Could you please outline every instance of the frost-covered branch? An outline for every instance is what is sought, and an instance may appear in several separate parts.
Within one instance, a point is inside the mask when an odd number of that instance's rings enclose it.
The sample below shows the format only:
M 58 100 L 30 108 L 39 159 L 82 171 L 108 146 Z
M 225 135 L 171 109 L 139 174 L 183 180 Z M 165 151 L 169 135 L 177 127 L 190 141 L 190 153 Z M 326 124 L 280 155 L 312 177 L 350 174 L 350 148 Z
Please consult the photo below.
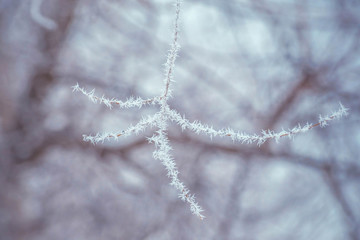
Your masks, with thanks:
M 167 171 L 167 175 L 171 180 L 170 184 L 176 188 L 179 192 L 179 197 L 190 205 L 190 211 L 201 219 L 204 219 L 201 208 L 196 201 L 194 196 L 179 179 L 179 175 L 174 158 L 171 154 L 171 147 L 167 136 L 168 132 L 167 123 L 169 120 L 177 123 L 183 130 L 188 129 L 198 134 L 202 133 L 211 137 L 229 137 L 234 141 L 242 143 L 256 143 L 260 145 L 271 139 L 277 141 L 282 137 L 286 136 L 291 137 L 297 134 L 306 132 L 317 126 L 326 127 L 333 119 L 338 119 L 348 114 L 348 109 L 341 104 L 339 110 L 323 117 L 320 115 L 318 124 L 306 124 L 303 126 L 299 125 L 291 129 L 275 132 L 270 130 L 262 131 L 261 134 L 250 134 L 239 132 L 229 128 L 217 130 L 212 127 L 197 121 L 192 122 L 182 116 L 168 105 L 167 100 L 171 94 L 171 90 L 170 86 L 173 81 L 173 73 L 177 56 L 180 46 L 178 43 L 179 27 L 179 20 L 181 5 L 181 0 L 176 0 L 175 8 L 176 6 L 173 37 L 167 57 L 165 65 L 165 75 L 163 91 L 160 96 L 145 100 L 141 98 L 130 98 L 125 101 L 95 96 L 95 90 L 87 91 L 77 84 L 72 87 L 73 91 L 82 93 L 95 103 L 101 103 L 110 108 L 114 105 L 118 105 L 120 108 L 141 107 L 148 104 L 155 104 L 161 109 L 155 114 L 142 119 L 134 126 L 130 125 L 126 130 L 118 133 L 99 133 L 93 136 L 83 135 L 84 141 L 88 141 L 94 144 L 112 139 L 117 139 L 122 136 L 128 136 L 132 134 L 138 134 L 143 131 L 148 127 L 155 127 L 158 129 L 152 137 L 148 139 L 150 143 L 154 143 L 156 148 L 153 154 L 154 158 L 159 160 Z
M 165 102 L 169 95 L 171 95 L 170 84 L 173 80 L 173 71 L 178 53 L 180 49 L 180 45 L 178 44 L 179 26 L 179 19 L 182 1 L 181 0 L 177 0 L 176 3 L 176 12 L 174 25 L 173 40 L 171 47 L 168 53 L 167 59 L 165 65 L 165 73 L 166 77 L 164 80 L 165 88 L 163 94 L 164 100 Z
M 179 198 L 185 202 L 189 203 L 191 212 L 195 215 L 199 217 L 200 219 L 204 219 L 204 216 L 200 213 L 203 211 L 201 207 L 196 201 L 195 196 L 189 193 L 190 192 L 183 182 L 180 181 L 178 175 L 179 173 L 177 169 L 176 164 L 173 157 L 170 152 L 173 149 L 170 145 L 169 140 L 167 136 L 167 126 L 166 119 L 162 119 L 158 119 L 158 124 L 159 130 L 150 138 L 148 138 L 149 142 L 155 144 L 156 149 L 153 154 L 153 157 L 161 162 L 167 171 L 167 175 L 171 180 L 170 185 L 174 186 L 179 192 Z
M 110 108 L 110 109 L 114 106 L 112 105 L 117 105 L 121 108 L 127 108 L 136 107 L 140 108 L 144 105 L 150 104 L 154 104 L 160 101 L 162 97 L 156 97 L 149 99 L 145 100 L 139 97 L 135 98 L 131 97 L 125 101 L 122 101 L 114 98 L 110 99 L 103 96 L 99 97 L 95 95 L 95 88 L 91 91 L 86 91 L 84 88 L 80 87 L 78 83 L 76 85 L 72 86 L 73 92 L 80 92 L 89 98 L 92 102 L 97 103 L 103 104 Z
M 181 0 L 176 0 L 176 6 L 175 21 L 174 26 L 173 39 L 167 58 L 165 65 L 165 69 L 164 90 L 161 96 L 160 96 L 145 100 L 139 97 L 135 99 L 131 98 L 124 101 L 95 96 L 95 90 L 87 91 L 78 84 L 72 87 L 73 91 L 82 93 L 95 103 L 102 103 L 111 109 L 113 105 L 117 105 L 121 108 L 140 107 L 147 104 L 156 104 L 160 105 L 160 111 L 153 116 L 149 116 L 138 122 L 135 126 L 131 126 L 127 129 L 119 133 L 99 133 L 93 136 L 83 135 L 83 140 L 91 142 L 94 144 L 108 140 L 112 138 L 117 140 L 120 136 L 128 136 L 134 133 L 137 134 L 143 131 L 148 127 L 152 127 L 156 126 L 159 130 L 150 138 L 148 140 L 156 145 L 156 149 L 153 154 L 154 158 L 160 160 L 167 171 L 167 175 L 171 180 L 170 184 L 176 188 L 179 192 L 179 198 L 188 203 L 189 203 L 191 212 L 201 219 L 205 219 L 201 212 L 203 211 L 196 201 L 194 195 L 192 195 L 185 185 L 179 180 L 178 175 L 179 174 L 174 159 L 170 153 L 171 149 L 167 135 L 167 129 L 168 113 L 170 110 L 167 100 L 170 94 L 170 84 L 173 80 L 173 72 L 177 56 L 180 46 L 178 43 L 178 37 L 179 29 L 178 24 L 181 6 Z
M 178 175 L 179 174 L 173 156 L 169 153 L 172 149 L 167 136 L 167 126 L 168 114 L 170 108 L 167 102 L 169 95 L 171 95 L 170 84 L 173 80 L 173 71 L 180 46 L 178 43 L 178 35 L 179 31 L 178 24 L 181 5 L 181 0 L 176 0 L 176 10 L 174 28 L 173 37 L 173 41 L 170 48 L 165 65 L 165 71 L 166 77 L 164 81 L 165 87 L 160 104 L 160 117 L 156 119 L 156 124 L 159 129 L 149 140 L 149 142 L 155 143 L 156 149 L 153 154 L 154 158 L 160 160 L 163 165 L 167 170 L 167 174 L 171 181 L 170 185 L 174 186 L 179 192 L 179 198 L 188 203 L 189 203 L 191 212 L 201 219 L 206 218 L 201 213 L 203 210 L 196 201 L 195 196 L 190 193 L 186 186 L 179 180 Z
M 167 112 L 169 119 L 175 122 L 181 126 L 183 130 L 188 129 L 193 131 L 198 134 L 202 133 L 208 135 L 212 138 L 213 137 L 231 137 L 232 140 L 247 144 L 256 143 L 260 146 L 268 140 L 273 139 L 278 142 L 280 138 L 285 136 L 292 137 L 292 136 L 300 133 L 304 133 L 317 126 L 324 127 L 328 125 L 330 121 L 343 117 L 348 115 L 348 111 L 349 109 L 345 107 L 340 103 L 340 108 L 336 111 L 331 114 L 324 117 L 320 115 L 318 123 L 314 124 L 310 124 L 308 123 L 303 126 L 299 125 L 293 128 L 288 130 L 284 130 L 277 132 L 270 130 L 262 130 L 260 135 L 254 134 L 249 134 L 242 132 L 236 131 L 230 128 L 224 129 L 216 130 L 211 126 L 205 125 L 198 121 L 191 122 L 183 116 L 182 117 L 179 113 L 172 109 Z
M 327 126 L 329 122 L 335 119 L 339 119 L 343 117 L 348 115 L 349 108 L 344 107 L 340 102 L 340 108 L 336 111 L 331 114 L 332 115 L 327 115 L 323 117 L 320 114 L 319 117 L 319 121 L 318 123 L 311 126 L 311 128 L 314 127 L 318 126 L 323 127 Z
M 134 126 L 130 125 L 127 129 L 122 131 L 119 133 L 98 133 L 94 136 L 90 135 L 83 135 L 83 140 L 86 142 L 90 142 L 94 144 L 101 142 L 103 143 L 106 140 L 110 140 L 111 138 L 117 140 L 118 140 L 118 138 L 122 136 L 125 137 L 132 135 L 133 133 L 138 134 L 141 132 L 146 131 L 144 130 L 148 127 L 152 127 L 156 126 L 157 119 L 161 116 L 160 115 L 159 113 L 152 116 L 148 116 L 143 118 Z

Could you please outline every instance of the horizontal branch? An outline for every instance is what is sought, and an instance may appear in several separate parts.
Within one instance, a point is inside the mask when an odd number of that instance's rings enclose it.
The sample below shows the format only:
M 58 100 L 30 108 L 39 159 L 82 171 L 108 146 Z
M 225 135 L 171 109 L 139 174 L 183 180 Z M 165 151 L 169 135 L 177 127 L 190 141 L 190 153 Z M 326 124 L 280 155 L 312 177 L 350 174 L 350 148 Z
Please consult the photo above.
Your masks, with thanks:
M 157 119 L 159 118 L 160 114 L 158 113 L 153 116 L 147 116 L 146 118 L 142 118 L 135 126 L 130 125 L 129 129 L 124 130 L 119 133 L 98 133 L 94 136 L 90 135 L 83 135 L 83 140 L 86 142 L 90 142 L 94 144 L 108 140 L 113 139 L 118 140 L 118 138 L 122 136 L 125 137 L 132 135 L 133 133 L 138 134 L 141 132 L 145 131 L 145 130 L 148 126 L 152 127 L 156 126 Z
M 307 124 L 303 126 L 299 125 L 291 129 L 287 130 L 283 130 L 279 132 L 275 132 L 270 130 L 262 130 L 261 135 L 253 134 L 249 134 L 241 132 L 237 132 L 230 128 L 224 129 L 216 130 L 211 126 L 205 125 L 197 121 L 191 122 L 174 110 L 170 110 L 167 112 L 169 119 L 175 122 L 181 126 L 183 130 L 188 129 L 193 131 L 198 134 L 203 133 L 210 136 L 211 138 L 216 136 L 223 137 L 231 137 L 232 140 L 247 144 L 256 143 L 260 146 L 268 140 L 273 139 L 278 142 L 280 138 L 285 136 L 292 137 L 292 136 L 300 133 L 304 133 L 317 126 L 324 127 L 328 125 L 330 121 L 343 117 L 348 115 L 348 108 L 345 108 L 340 102 L 340 109 L 330 115 L 326 115 L 325 117 L 319 116 L 319 122 L 315 124 Z
M 140 108 L 144 105 L 150 104 L 154 104 L 160 102 L 161 98 L 162 97 L 156 97 L 149 99 L 145 100 L 139 97 L 135 98 L 135 99 L 131 97 L 125 101 L 122 101 L 114 98 L 110 99 L 103 96 L 101 97 L 95 96 L 95 88 L 91 91 L 86 91 L 84 88 L 80 87 L 78 83 L 76 85 L 71 87 L 73 90 L 73 92 L 80 92 L 82 93 L 89 98 L 92 102 L 97 103 L 103 104 L 110 108 L 110 109 L 114 106 L 112 105 L 117 105 L 121 108 L 127 108 L 136 107 Z

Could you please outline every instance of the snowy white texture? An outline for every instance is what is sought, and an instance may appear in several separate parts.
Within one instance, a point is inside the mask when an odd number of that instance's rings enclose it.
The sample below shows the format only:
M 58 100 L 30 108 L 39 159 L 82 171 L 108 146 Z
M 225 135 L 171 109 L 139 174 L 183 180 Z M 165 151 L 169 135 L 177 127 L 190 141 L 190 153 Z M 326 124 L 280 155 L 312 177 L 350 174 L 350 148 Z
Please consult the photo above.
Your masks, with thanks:
M 261 145 L 270 139 L 274 139 L 277 143 L 281 137 L 287 136 L 290 138 L 294 135 L 301 133 L 304 133 L 310 130 L 310 129 L 319 125 L 322 127 L 328 125 L 328 122 L 348 115 L 348 108 L 344 107 L 340 102 L 340 108 L 336 111 L 331 114 L 324 117 L 320 115 L 319 119 L 319 123 L 315 124 L 308 123 L 303 126 L 299 124 L 291 129 L 277 132 L 270 130 L 262 130 L 261 135 L 255 134 L 249 134 L 242 132 L 236 131 L 230 128 L 216 130 L 211 126 L 202 123 L 196 120 L 191 122 L 187 119 L 174 110 L 168 110 L 169 119 L 175 122 L 181 126 L 183 130 L 188 129 L 198 134 L 203 133 L 210 136 L 212 138 L 217 136 L 222 137 L 231 137 L 232 141 L 237 141 L 243 143 L 251 144 L 256 142 L 259 147 Z
M 175 66 L 175 62 L 178 55 L 178 51 L 180 50 L 180 46 L 178 42 L 179 28 L 179 19 L 182 1 L 181 0 L 177 0 L 175 5 L 176 9 L 175 19 L 173 31 L 173 41 L 168 52 L 168 54 L 165 65 L 165 77 L 164 82 L 163 99 L 164 105 L 166 102 L 168 97 L 171 96 L 171 91 L 170 86 L 171 82 L 174 82 L 173 75 L 173 70 Z
M 145 100 L 139 97 L 135 98 L 131 97 L 126 100 L 127 101 L 122 101 L 114 98 L 110 99 L 103 96 L 99 97 L 95 95 L 95 88 L 91 91 L 86 91 L 84 88 L 80 87 L 78 83 L 76 85 L 72 86 L 73 92 L 80 92 L 89 98 L 92 102 L 97 103 L 103 104 L 110 108 L 110 109 L 114 106 L 112 105 L 117 105 L 121 108 L 127 108 L 136 107 L 140 108 L 144 105 L 159 102 L 161 98 L 160 97 L 156 97 L 151 99 L 147 99 Z
M 157 120 L 160 116 L 159 112 L 153 116 L 151 116 L 143 117 L 137 124 L 133 126 L 131 125 L 125 130 L 124 130 L 119 133 L 98 133 L 94 136 L 90 135 L 83 135 L 83 140 L 86 142 L 90 142 L 94 144 L 101 142 L 103 143 L 106 140 L 110 140 L 110 138 L 112 138 L 116 140 L 121 136 L 127 137 L 134 133 L 137 134 L 144 131 L 148 127 L 155 127 L 157 122 Z
M 167 129 L 166 122 L 162 120 L 159 125 L 160 129 L 150 138 L 148 138 L 149 142 L 154 143 L 157 149 L 153 153 L 153 158 L 160 160 L 160 161 L 167 171 L 167 175 L 171 180 L 170 185 L 174 186 L 179 192 L 179 198 L 186 202 L 190 205 L 190 209 L 193 214 L 197 216 L 201 219 L 206 218 L 200 213 L 204 211 L 203 210 L 196 201 L 194 195 L 190 194 L 190 192 L 187 188 L 184 183 L 179 180 L 178 175 L 179 173 L 177 169 L 176 164 L 173 157 L 170 152 L 172 149 L 170 145 L 169 140 L 166 133 Z
M 319 121 L 320 127 L 324 127 L 328 125 L 329 125 L 328 122 L 334 119 L 338 119 L 344 116 L 347 116 L 350 109 L 345 107 L 340 103 L 339 102 L 340 106 L 339 110 L 334 112 L 330 115 L 327 115 L 323 117 L 322 115 L 319 115 Z

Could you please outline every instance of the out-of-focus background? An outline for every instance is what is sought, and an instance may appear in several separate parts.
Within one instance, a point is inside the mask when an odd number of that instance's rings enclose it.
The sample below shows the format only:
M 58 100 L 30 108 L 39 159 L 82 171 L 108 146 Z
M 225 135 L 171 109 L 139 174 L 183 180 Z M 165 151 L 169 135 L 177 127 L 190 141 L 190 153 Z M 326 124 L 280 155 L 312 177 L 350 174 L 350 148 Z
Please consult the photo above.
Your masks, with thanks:
M 287 138 L 269 142 L 261 146 L 235 144 L 229 139 L 212 139 L 184 131 L 174 124 L 170 126 L 169 135 L 182 180 L 196 196 L 207 217 L 203 222 L 191 214 L 188 205 L 179 200 L 161 164 L 152 157 L 154 146 L 145 140 L 155 131 L 151 129 L 142 134 L 94 146 L 82 141 L 82 134 L 122 130 L 135 123 L 143 116 L 158 111 L 156 106 L 125 110 L 109 109 L 91 102 L 84 96 L 72 93 L 71 87 L 77 83 L 89 90 L 96 88 L 97 94 L 122 99 L 132 96 L 152 97 L 161 93 L 164 63 L 171 39 L 174 10 L 173 2 L 168 0 L 0 0 L 0 240 L 127 239 L 180 239 L 303 240 L 360 239 L 360 78 L 360 2 L 337 0 L 298 1 L 276 0 L 184 0 L 181 16 L 181 50 L 176 65 L 174 91 L 169 105 L 191 120 L 199 120 L 218 128 L 229 127 L 250 133 L 259 133 L 263 129 L 281 130 L 309 122 L 316 123 L 320 113 L 324 115 L 338 109 L 340 102 L 351 109 L 349 117 L 333 122 L 326 128 L 316 128 L 291 140 Z

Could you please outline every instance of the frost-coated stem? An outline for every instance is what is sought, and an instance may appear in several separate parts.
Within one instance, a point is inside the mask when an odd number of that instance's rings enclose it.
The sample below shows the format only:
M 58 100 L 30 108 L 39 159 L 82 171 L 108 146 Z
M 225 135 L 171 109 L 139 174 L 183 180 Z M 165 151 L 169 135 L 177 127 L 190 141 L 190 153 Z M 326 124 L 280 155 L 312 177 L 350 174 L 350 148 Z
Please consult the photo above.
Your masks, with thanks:
M 166 78 L 164 79 L 165 87 L 163 94 L 164 99 L 165 101 L 168 97 L 170 91 L 169 86 L 170 88 L 170 84 L 173 80 L 173 70 L 175 65 L 176 57 L 177 59 L 177 54 L 180 48 L 180 46 L 178 43 L 179 26 L 178 25 L 181 7 L 181 0 L 177 0 L 176 3 L 176 13 L 174 25 L 173 37 L 173 41 L 171 45 L 171 47 L 168 53 L 167 59 L 165 65 L 165 72 Z
M 159 129 L 151 138 L 148 138 L 149 142 L 155 143 L 156 149 L 153 153 L 153 158 L 160 160 L 160 161 L 167 171 L 167 175 L 171 180 L 170 185 L 174 186 L 179 192 L 179 198 L 186 202 L 190 205 L 190 209 L 192 213 L 200 218 L 201 220 L 205 218 L 201 213 L 203 211 L 201 207 L 196 201 L 195 196 L 191 194 L 187 187 L 186 187 L 184 183 L 179 180 L 177 167 L 173 157 L 170 152 L 171 152 L 172 148 L 170 145 L 169 140 L 167 136 L 167 130 L 166 115 L 165 115 L 157 120 Z
M 181 0 L 176 0 L 176 13 L 174 26 L 173 39 L 167 58 L 165 65 L 165 71 L 166 77 L 164 81 L 165 87 L 160 104 L 160 116 L 157 120 L 157 127 L 160 129 L 148 140 L 156 145 L 156 149 L 153 154 L 153 158 L 160 160 L 167 171 L 167 175 L 171 180 L 170 185 L 174 186 L 179 192 L 179 198 L 188 203 L 189 203 L 191 212 L 202 220 L 205 218 L 201 213 L 203 210 L 196 201 L 195 196 L 191 194 L 187 187 L 179 180 L 178 175 L 179 174 L 173 157 L 170 152 L 172 149 L 169 143 L 169 140 L 167 136 L 167 124 L 170 108 L 167 102 L 168 96 L 171 95 L 170 85 L 173 80 L 173 71 L 180 46 L 178 43 L 178 37 L 179 29 L 178 24 L 181 6 Z
M 83 135 L 83 140 L 86 142 L 90 142 L 94 144 L 101 142 L 103 143 L 106 140 L 110 140 L 110 138 L 112 138 L 116 140 L 118 140 L 118 138 L 122 136 L 126 137 L 129 136 L 134 133 L 137 134 L 144 131 L 148 126 L 152 127 L 156 126 L 156 124 L 157 120 L 160 116 L 159 112 L 153 116 L 150 116 L 144 117 L 134 126 L 130 125 L 126 130 L 122 131 L 119 133 L 98 133 L 94 136 L 90 135 Z
M 161 98 L 160 97 L 156 97 L 149 99 L 145 100 L 139 97 L 135 98 L 135 99 L 131 97 L 125 101 L 122 101 L 114 98 L 110 99 L 103 96 L 99 97 L 95 95 L 95 88 L 91 91 L 86 91 L 84 88 L 80 87 L 78 83 L 76 85 L 72 86 L 73 92 L 80 92 L 89 98 L 92 102 L 97 103 L 103 104 L 110 108 L 111 109 L 113 105 L 117 105 L 121 108 L 127 108 L 136 107 L 140 108 L 144 105 L 150 104 L 154 104 L 159 102 Z
M 193 131 L 198 134 L 203 133 L 210 136 L 211 138 L 216 136 L 223 137 L 230 137 L 234 141 L 250 144 L 256 142 L 259 146 L 266 142 L 267 140 L 271 139 L 275 139 L 276 142 L 278 142 L 280 138 L 285 136 L 292 137 L 293 135 L 306 132 L 315 127 L 319 126 L 323 127 L 327 126 L 330 121 L 343 117 L 348 115 L 348 108 L 344 107 L 340 102 L 340 108 L 336 111 L 329 115 L 324 116 L 326 117 L 319 116 L 319 122 L 315 124 L 308 123 L 303 126 L 299 125 L 291 129 L 287 130 L 283 130 L 279 132 L 275 132 L 270 130 L 262 130 L 261 135 L 253 134 L 249 134 L 235 131 L 229 128 L 225 129 L 216 130 L 211 126 L 205 125 L 198 121 L 191 122 L 187 119 L 174 110 L 168 110 L 169 119 L 175 122 L 181 126 L 183 130 L 188 129 Z

